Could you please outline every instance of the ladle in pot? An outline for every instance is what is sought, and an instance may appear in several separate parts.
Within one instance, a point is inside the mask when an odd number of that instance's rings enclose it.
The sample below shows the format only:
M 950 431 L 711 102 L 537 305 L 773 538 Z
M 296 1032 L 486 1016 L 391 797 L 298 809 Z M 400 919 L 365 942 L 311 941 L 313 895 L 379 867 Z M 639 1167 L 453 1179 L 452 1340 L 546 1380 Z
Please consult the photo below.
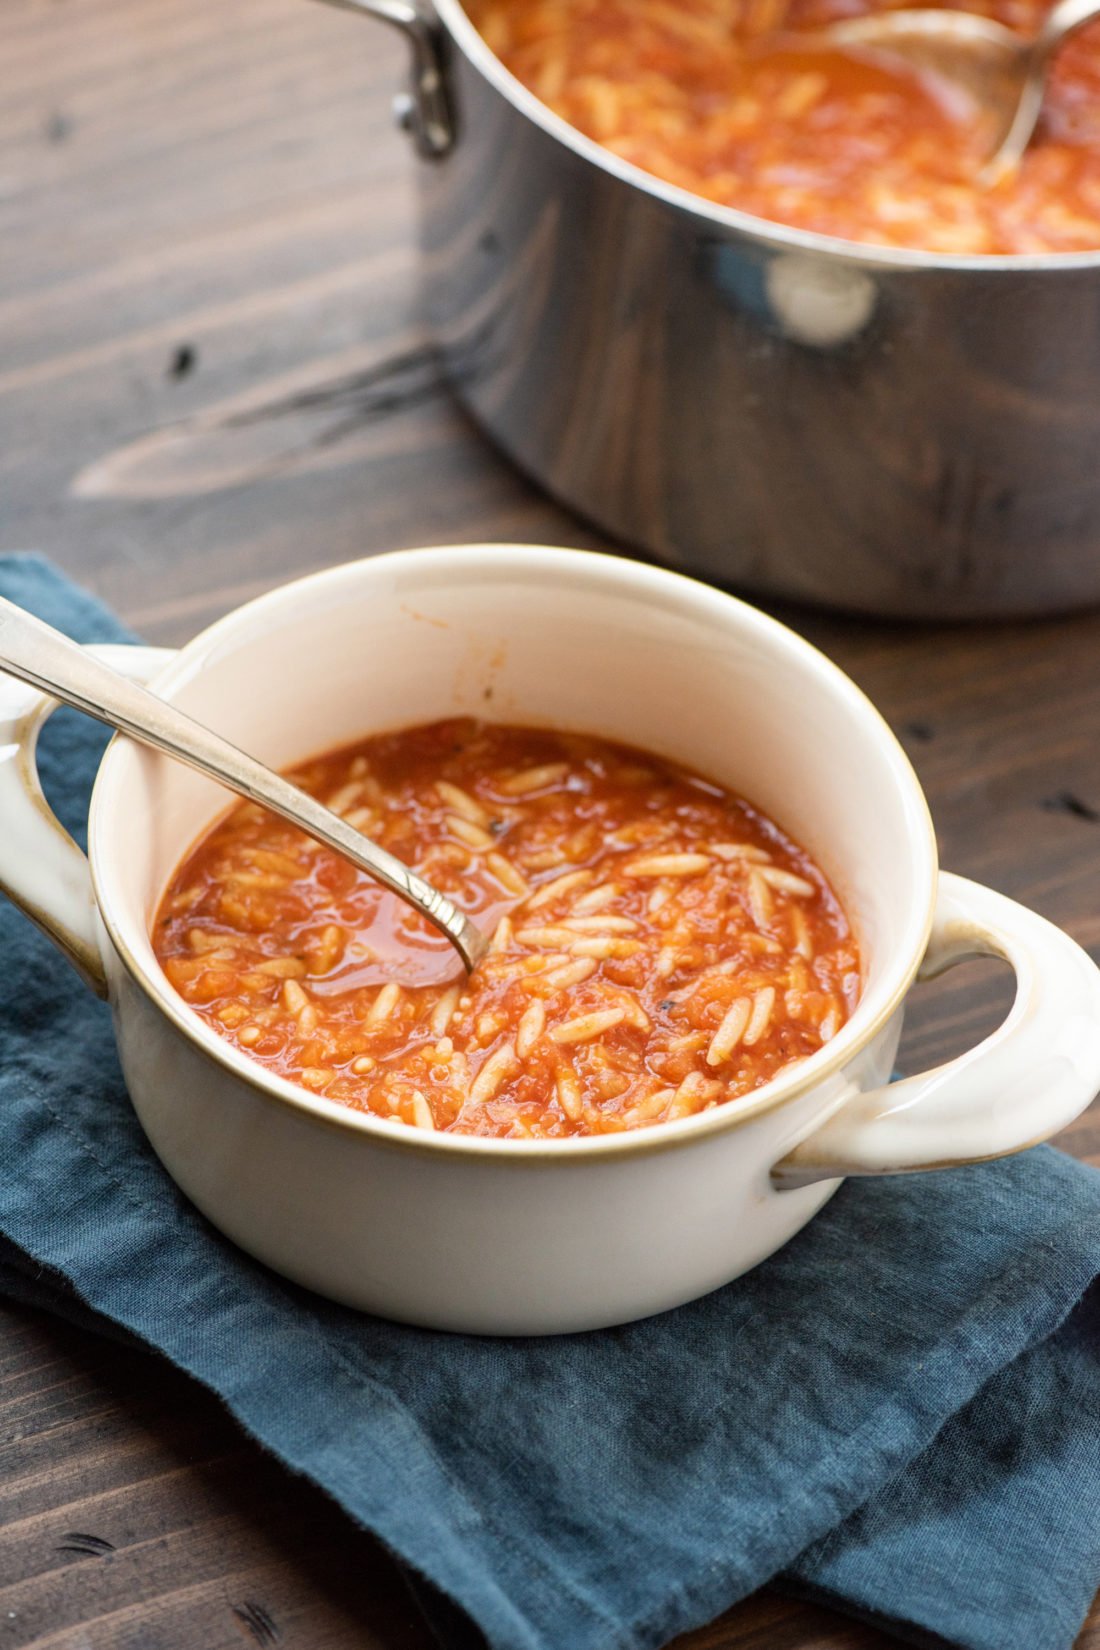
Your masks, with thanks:
M 0 669 L 100 721 L 195 768 L 250 801 L 271 810 L 344 857 L 417 910 L 451 942 L 469 972 L 488 950 L 488 937 L 443 894 L 406 865 L 301 790 L 167 702 L 120 675 L 60 633 L 0 597 Z
M 992 186 L 1018 165 L 1034 133 L 1039 118 L 1051 61 L 1066 37 L 1100 14 L 1100 0 L 1058 0 L 1030 40 L 993 20 L 966 12 L 943 9 L 903 9 L 839 21 L 804 37 L 806 44 L 882 51 L 963 90 L 970 100 L 994 116 L 996 134 L 993 152 L 979 174 L 978 182 Z M 790 36 L 790 44 L 803 45 L 803 37 Z

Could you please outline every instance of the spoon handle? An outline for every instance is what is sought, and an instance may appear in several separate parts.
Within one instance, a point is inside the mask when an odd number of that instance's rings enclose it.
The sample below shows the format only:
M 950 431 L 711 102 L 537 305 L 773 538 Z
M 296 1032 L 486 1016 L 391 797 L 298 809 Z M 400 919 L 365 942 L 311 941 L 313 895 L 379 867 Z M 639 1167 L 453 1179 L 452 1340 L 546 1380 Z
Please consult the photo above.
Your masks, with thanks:
M 266 807 L 342 855 L 415 908 L 450 940 L 469 971 L 488 949 L 485 935 L 445 896 L 399 860 L 301 790 L 196 721 L 136 683 L 129 682 L 72 641 L 7 600 L 0 597 L 0 669 L 104 723 L 195 768 L 250 801 Z
M 1025 73 L 1011 121 L 995 152 L 980 174 L 980 181 L 988 188 L 1016 171 L 1034 134 L 1041 113 L 1051 59 L 1067 37 L 1100 14 L 1100 0 L 1057 0 L 1036 34 L 1025 46 Z
M 1068 36 L 1100 14 L 1100 0 L 1059 0 L 1046 16 L 1033 41 L 1032 50 L 1040 56 L 1044 62 Z

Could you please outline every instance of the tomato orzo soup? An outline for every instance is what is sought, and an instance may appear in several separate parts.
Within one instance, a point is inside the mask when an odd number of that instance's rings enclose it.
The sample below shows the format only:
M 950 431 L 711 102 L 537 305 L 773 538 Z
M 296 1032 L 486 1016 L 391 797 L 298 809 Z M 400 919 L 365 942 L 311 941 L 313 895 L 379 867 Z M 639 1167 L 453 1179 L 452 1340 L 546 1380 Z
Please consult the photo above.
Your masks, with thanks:
M 260 1063 L 312 1092 L 396 1123 L 461 1134 L 540 1138 L 614 1133 L 696 1113 L 750 1092 L 825 1044 L 846 1020 L 861 990 L 859 955 L 842 908 L 818 868 L 771 820 L 723 788 L 642 752 L 591 737 L 454 720 L 372 738 L 308 764 L 291 778 L 428 878 L 494 935 L 490 954 L 469 978 L 456 979 L 450 947 L 419 916 L 340 857 L 254 805 L 237 806 L 192 852 L 174 878 L 156 919 L 155 948 L 172 986 L 216 1031 Z
M 878 53 L 816 49 L 806 37 L 823 24 L 881 9 L 862 0 L 467 0 L 468 14 L 502 62 L 557 114 L 625 160 L 709 200 L 779 222 L 856 241 L 960 254 L 1033 253 L 1100 249 L 1100 23 L 1068 41 L 1054 64 L 1038 133 L 1018 172 L 990 190 L 974 182 L 996 139 L 985 118 L 938 82 Z M 989 16 L 1028 36 L 1037 30 L 1052 0 L 975 0 L 963 9 Z

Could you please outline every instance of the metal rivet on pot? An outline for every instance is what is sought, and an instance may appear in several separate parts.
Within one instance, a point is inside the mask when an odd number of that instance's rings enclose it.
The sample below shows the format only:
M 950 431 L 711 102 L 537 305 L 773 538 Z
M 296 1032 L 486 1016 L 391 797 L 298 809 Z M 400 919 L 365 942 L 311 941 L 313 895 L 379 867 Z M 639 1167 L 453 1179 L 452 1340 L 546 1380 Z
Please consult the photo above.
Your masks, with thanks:
M 408 93 L 401 93 L 394 96 L 391 105 L 392 118 L 396 126 L 401 130 L 407 133 L 414 133 L 416 128 L 416 105 L 414 97 Z

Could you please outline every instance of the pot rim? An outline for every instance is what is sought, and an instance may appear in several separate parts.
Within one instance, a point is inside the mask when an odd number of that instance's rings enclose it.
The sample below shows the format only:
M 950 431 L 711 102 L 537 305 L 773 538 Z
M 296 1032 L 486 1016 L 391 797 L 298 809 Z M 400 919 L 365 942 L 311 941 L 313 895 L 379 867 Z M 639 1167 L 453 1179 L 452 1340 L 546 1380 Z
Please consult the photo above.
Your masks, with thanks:
M 305 591 L 356 583 L 364 568 L 382 567 L 393 558 L 437 558 L 443 567 L 463 554 L 521 554 L 527 566 L 567 557 L 581 573 L 592 563 L 648 584 L 658 601 L 671 580 L 698 597 L 735 606 L 741 619 L 780 647 L 793 650 L 828 678 L 882 743 L 924 839 L 926 855 L 915 874 L 925 885 L 923 918 L 914 928 L 917 943 L 897 970 L 892 989 L 872 1019 L 860 1025 L 862 1001 L 831 1043 L 796 1067 L 746 1095 L 696 1115 L 617 1134 L 534 1140 L 518 1140 L 430 1132 L 389 1122 L 316 1095 L 269 1070 L 219 1036 L 175 991 L 155 959 L 152 970 L 136 955 L 127 935 L 128 918 L 116 908 L 100 845 L 110 834 L 105 796 L 123 740 L 116 734 L 104 755 L 95 779 L 89 811 L 88 856 L 95 902 L 111 946 L 135 986 L 194 1048 L 261 1096 L 336 1130 L 366 1136 L 371 1143 L 444 1160 L 446 1154 L 521 1164 L 558 1161 L 576 1162 L 690 1146 L 709 1136 L 726 1133 L 819 1087 L 852 1063 L 893 1018 L 915 980 L 931 934 L 937 897 L 938 853 L 933 821 L 920 782 L 902 746 L 873 702 L 839 666 L 793 630 L 745 601 L 680 573 L 601 552 L 552 546 L 492 543 L 421 547 L 391 551 L 324 569 L 287 581 L 235 608 L 187 642 L 150 684 L 152 691 L 170 695 L 203 660 L 232 641 L 242 624 L 248 631 Z
M 518 112 L 580 158 L 665 205 L 780 252 L 799 252 L 854 266 L 918 273 L 942 271 L 997 274 L 1085 271 L 1100 267 L 1100 247 L 1093 251 L 1032 254 L 951 254 L 875 245 L 795 228 L 712 202 L 668 182 L 619 157 L 577 130 L 543 103 L 513 75 L 487 45 L 458 0 L 430 0 L 440 22 L 471 65 Z

